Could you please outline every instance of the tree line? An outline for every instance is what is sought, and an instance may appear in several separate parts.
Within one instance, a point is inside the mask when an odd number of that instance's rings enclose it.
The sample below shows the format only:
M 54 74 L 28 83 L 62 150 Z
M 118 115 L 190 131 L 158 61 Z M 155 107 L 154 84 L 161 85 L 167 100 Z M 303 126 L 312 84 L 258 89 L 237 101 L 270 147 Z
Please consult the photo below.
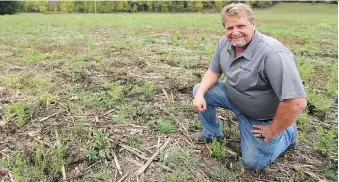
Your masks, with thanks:
M 187 1 L 179 0 L 173 1 L 129 1 L 125 0 L 119 1 L 46 1 L 27 1 L 0 1 L 0 14 L 13 14 L 17 12 L 38 12 L 42 13 L 53 12 L 61 12 L 96 13 L 128 12 L 134 13 L 137 12 L 197 12 L 201 11 L 218 12 L 226 5 L 230 3 L 236 2 L 240 2 L 248 4 L 254 8 L 269 8 L 280 1 Z M 332 3 L 337 3 L 337 1 L 332 1 L 325 0 L 321 1 L 301 1 L 304 2 L 310 2 L 317 3 L 321 2 Z

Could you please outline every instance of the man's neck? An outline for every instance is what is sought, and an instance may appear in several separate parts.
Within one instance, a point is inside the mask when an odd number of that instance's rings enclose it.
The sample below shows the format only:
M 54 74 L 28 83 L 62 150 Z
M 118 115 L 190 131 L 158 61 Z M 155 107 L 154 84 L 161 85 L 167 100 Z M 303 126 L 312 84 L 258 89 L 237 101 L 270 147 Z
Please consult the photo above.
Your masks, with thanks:
M 244 51 L 245 53 L 245 51 L 248 46 L 247 44 L 246 46 L 242 47 L 235 47 L 235 53 L 236 57 L 237 57 L 243 53 Z

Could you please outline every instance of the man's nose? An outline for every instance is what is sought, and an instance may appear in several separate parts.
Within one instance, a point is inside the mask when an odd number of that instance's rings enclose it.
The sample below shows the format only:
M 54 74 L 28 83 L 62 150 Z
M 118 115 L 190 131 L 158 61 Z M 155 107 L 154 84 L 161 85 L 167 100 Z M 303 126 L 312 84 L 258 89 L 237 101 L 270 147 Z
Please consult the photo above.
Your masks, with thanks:
M 235 36 L 240 34 L 238 30 L 234 29 L 232 32 L 232 35 Z

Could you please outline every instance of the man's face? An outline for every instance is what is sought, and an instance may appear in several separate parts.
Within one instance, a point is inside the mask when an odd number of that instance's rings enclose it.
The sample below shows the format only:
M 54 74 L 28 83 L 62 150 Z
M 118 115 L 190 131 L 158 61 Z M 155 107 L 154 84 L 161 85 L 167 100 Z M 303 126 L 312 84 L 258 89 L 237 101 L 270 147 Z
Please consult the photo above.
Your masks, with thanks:
M 239 15 L 241 16 L 225 16 L 223 20 L 225 27 L 226 36 L 232 45 L 236 47 L 241 48 L 247 45 L 252 39 L 254 35 L 255 28 L 255 24 L 254 23 L 250 23 L 246 15 L 244 14 Z

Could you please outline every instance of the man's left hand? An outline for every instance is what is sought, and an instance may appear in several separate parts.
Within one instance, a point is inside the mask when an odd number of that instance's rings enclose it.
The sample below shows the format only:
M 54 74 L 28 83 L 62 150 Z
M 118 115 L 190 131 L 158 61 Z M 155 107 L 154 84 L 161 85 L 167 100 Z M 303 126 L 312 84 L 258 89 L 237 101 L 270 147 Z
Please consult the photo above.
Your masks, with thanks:
M 255 135 L 253 136 L 264 138 L 264 142 L 265 144 L 271 140 L 275 138 L 274 134 L 271 129 L 269 125 L 253 125 L 254 129 L 255 127 L 256 129 L 250 131 Z

